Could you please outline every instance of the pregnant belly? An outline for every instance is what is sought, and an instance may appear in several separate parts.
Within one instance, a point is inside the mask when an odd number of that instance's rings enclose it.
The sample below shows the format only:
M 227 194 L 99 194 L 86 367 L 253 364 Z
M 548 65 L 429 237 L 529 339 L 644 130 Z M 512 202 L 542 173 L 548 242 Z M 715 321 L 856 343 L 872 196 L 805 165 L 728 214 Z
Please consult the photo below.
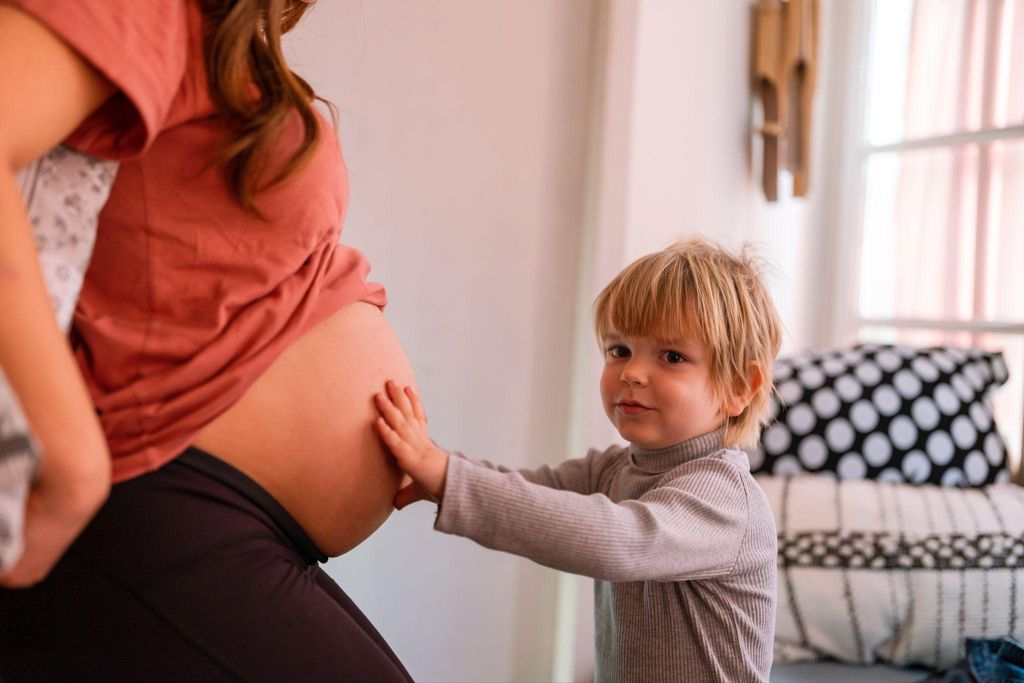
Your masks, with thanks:
M 205 428 L 193 444 L 232 464 L 260 484 L 284 506 L 326 555 L 338 555 L 356 546 L 388 518 L 401 475 L 371 426 L 376 413 L 371 399 L 389 377 L 410 385 L 415 382 L 406 356 L 382 313 L 371 304 L 351 303 L 308 332 L 282 354 L 233 407 Z

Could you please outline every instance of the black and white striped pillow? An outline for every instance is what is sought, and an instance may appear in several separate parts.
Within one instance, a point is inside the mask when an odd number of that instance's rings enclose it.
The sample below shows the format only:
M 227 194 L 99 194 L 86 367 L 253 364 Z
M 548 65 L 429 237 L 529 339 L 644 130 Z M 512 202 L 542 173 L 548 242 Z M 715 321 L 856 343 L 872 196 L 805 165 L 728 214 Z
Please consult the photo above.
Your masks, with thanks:
M 825 473 L 844 479 L 878 479 L 883 481 L 954 486 L 980 486 L 1009 480 L 1005 443 L 994 420 L 990 399 L 991 392 L 1008 380 L 1002 353 L 950 347 L 918 348 L 888 345 L 861 345 L 846 349 L 812 351 L 777 361 L 774 368 L 777 396 L 773 404 L 774 417 L 761 434 L 759 446 L 750 452 L 752 472 L 785 476 L 802 472 Z
M 831 658 L 858 664 L 884 663 L 945 668 L 963 657 L 964 638 L 1024 637 L 1024 488 L 1009 483 L 967 489 L 834 479 L 809 475 L 789 477 L 757 476 L 774 512 L 779 541 L 778 603 L 776 627 L 776 662 Z

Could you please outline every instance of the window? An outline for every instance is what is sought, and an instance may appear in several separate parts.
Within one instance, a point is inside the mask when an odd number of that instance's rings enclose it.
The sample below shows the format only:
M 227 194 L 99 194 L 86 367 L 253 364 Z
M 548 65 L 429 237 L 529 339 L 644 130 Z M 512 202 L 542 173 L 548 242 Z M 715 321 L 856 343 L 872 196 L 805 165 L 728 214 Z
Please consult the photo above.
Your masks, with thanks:
M 849 123 L 857 143 L 846 153 L 845 205 L 850 208 L 844 245 L 858 256 L 849 273 L 839 306 L 852 309 L 850 333 L 863 340 L 897 342 L 919 345 L 950 344 L 1002 350 L 1010 373 L 1010 381 L 996 393 L 994 408 L 1015 465 L 1019 467 L 1024 429 L 1024 0 L 873 0 L 849 30 L 857 35 L 851 44 L 847 73 L 864 86 Z

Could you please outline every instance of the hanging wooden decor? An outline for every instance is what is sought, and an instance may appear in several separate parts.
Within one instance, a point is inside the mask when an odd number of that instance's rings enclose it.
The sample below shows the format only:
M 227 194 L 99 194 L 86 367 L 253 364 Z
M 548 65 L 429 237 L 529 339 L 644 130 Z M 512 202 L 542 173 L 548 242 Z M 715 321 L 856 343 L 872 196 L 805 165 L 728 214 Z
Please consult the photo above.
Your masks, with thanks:
M 789 170 L 793 176 L 793 194 L 801 197 L 807 194 L 810 164 L 812 104 L 817 72 L 817 56 L 819 0 L 758 0 L 755 10 L 754 82 L 761 100 L 764 116 L 760 132 L 763 142 L 763 156 L 762 184 L 767 200 L 775 202 L 778 198 L 778 179 L 780 170 Z

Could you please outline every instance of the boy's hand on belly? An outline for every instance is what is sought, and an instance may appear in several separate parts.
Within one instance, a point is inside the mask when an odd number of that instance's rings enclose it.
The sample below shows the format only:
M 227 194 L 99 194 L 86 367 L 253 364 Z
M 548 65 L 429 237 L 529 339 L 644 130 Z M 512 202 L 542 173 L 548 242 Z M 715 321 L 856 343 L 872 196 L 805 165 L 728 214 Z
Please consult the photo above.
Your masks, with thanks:
M 445 478 L 449 455 L 430 440 L 427 428 L 427 419 L 418 395 L 412 387 L 400 387 L 390 379 L 386 384 L 384 393 L 375 394 L 375 403 L 380 415 L 375 422 L 376 428 L 385 444 L 393 454 L 399 466 L 411 479 L 412 483 L 401 488 L 395 498 L 395 506 L 399 509 L 417 500 L 428 498 L 439 501 L 443 498 Z

